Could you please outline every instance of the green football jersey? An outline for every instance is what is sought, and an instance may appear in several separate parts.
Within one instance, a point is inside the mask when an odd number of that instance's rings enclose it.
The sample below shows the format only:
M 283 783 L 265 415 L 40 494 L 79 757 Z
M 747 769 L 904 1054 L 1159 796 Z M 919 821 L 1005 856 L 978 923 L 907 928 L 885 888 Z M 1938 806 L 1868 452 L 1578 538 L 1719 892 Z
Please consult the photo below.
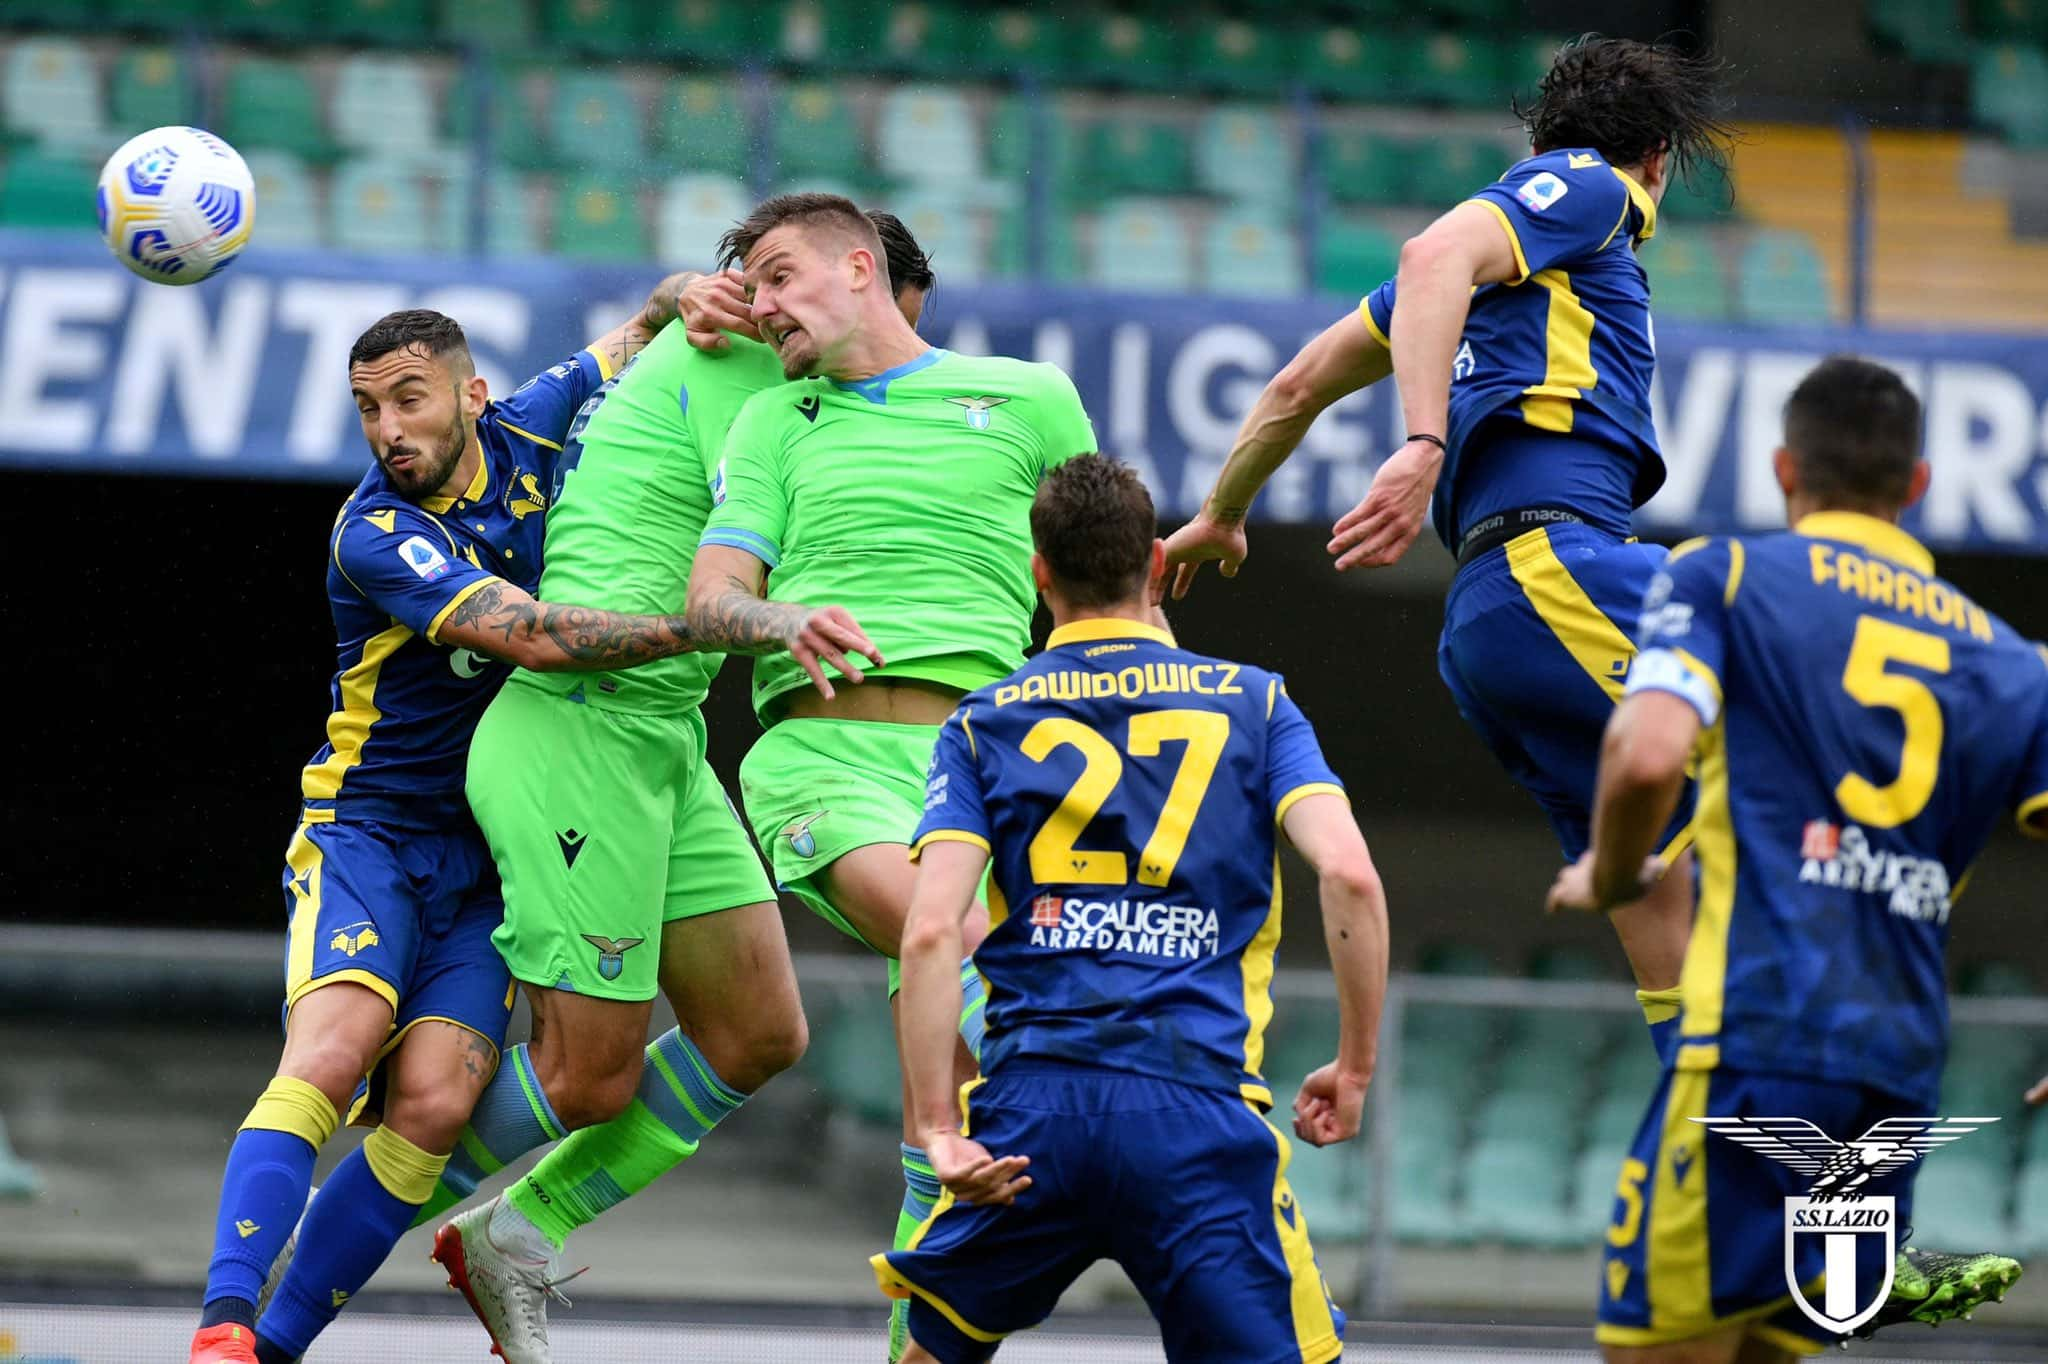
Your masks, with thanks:
M 974 358 L 932 348 L 905 365 L 861 381 L 812 380 L 758 394 L 747 402 L 728 434 L 703 543 L 746 549 L 769 566 L 769 599 L 845 607 L 882 651 L 888 675 L 925 679 L 971 691 L 1021 666 L 1036 598 L 1030 571 L 1029 509 L 1043 475 L 1068 459 L 1095 449 L 1095 437 L 1074 385 L 1058 367 L 1007 358 Z M 774 699 L 808 681 L 800 666 L 785 653 L 755 659 L 752 699 L 764 723 L 780 718 Z
M 588 401 L 569 432 L 546 525 L 540 599 L 624 612 L 662 614 L 683 612 L 694 552 L 712 506 L 710 482 L 732 422 L 752 394 L 785 383 L 779 360 L 770 347 L 735 336 L 727 353 L 706 353 L 689 346 L 683 326 L 665 328 Z M 591 701 L 644 713 L 675 714 L 700 705 L 724 658 L 721 654 L 689 653 L 613 673 L 515 673 L 520 682 L 565 694 L 580 687 Z

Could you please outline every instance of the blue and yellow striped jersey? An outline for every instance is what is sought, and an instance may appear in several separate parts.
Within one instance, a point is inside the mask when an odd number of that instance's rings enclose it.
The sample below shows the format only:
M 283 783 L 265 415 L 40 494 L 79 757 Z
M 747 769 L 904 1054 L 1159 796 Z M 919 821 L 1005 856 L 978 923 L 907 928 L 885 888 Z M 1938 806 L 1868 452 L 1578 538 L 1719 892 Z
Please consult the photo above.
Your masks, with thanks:
M 1700 742 L 1696 828 L 1701 898 L 1682 977 L 1680 1068 L 1732 1067 L 1861 1084 L 1930 1105 L 1936 1100 L 1947 1030 L 1944 958 L 1952 901 L 1997 819 L 2010 810 L 2026 821 L 2048 807 L 2048 658 L 1935 574 L 1931 555 L 1898 526 L 1849 512 L 1809 515 L 1787 534 L 1682 545 L 1648 590 L 1628 691 L 1666 690 L 1692 704 L 1707 727 Z
M 327 589 L 339 649 L 325 743 L 302 772 L 302 793 L 308 810 L 368 811 L 381 820 L 433 827 L 465 811 L 463 784 L 468 745 L 479 716 L 511 669 L 472 652 L 440 646 L 436 633 L 461 600 L 500 578 L 531 592 L 539 583 L 547 496 L 562 443 L 578 407 L 606 378 L 604 362 L 585 350 L 533 378 L 506 399 L 488 403 L 476 424 L 483 460 L 462 495 L 410 501 L 396 492 L 375 463 L 344 504 L 331 531 Z
M 1180 650 L 1166 633 L 1133 621 L 1100 618 L 1055 629 L 1043 653 L 1006 678 L 965 698 L 937 742 L 913 856 L 934 840 L 965 840 L 991 850 L 990 933 L 973 957 L 989 988 L 983 1068 L 992 1075 L 1017 1062 L 1045 1060 L 1155 1076 L 1272 1102 L 1261 1068 L 1281 914 L 1277 822 L 1294 801 L 1312 792 L 1342 792 L 1307 722 L 1273 673 Z
M 1499 219 L 1513 247 L 1515 278 L 1475 289 L 1453 369 L 1446 459 L 1433 509 L 1435 529 L 1454 551 L 1464 529 L 1485 516 L 1525 505 L 1570 506 L 1607 529 L 1626 535 L 1630 512 L 1661 487 L 1665 473 L 1649 404 L 1655 358 L 1648 283 L 1634 249 L 1656 231 L 1656 204 L 1641 186 L 1589 149 L 1564 149 L 1525 159 L 1472 198 Z M 1498 426 L 1584 437 L 1567 469 L 1554 442 L 1536 457 L 1487 450 Z M 1392 279 L 1367 296 L 1360 309 L 1367 326 L 1382 344 L 1389 344 L 1396 294 Z

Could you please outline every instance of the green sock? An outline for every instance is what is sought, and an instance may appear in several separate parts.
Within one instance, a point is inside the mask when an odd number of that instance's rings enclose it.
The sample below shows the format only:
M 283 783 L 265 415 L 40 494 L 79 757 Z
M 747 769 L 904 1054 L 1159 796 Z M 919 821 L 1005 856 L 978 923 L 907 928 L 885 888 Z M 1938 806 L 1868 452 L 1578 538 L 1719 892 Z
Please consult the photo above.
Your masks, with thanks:
M 506 1200 L 559 1249 L 571 1233 L 657 1179 L 696 1151 L 699 1143 L 722 1118 L 738 1108 L 748 1097 L 726 1086 L 680 1029 L 673 1029 L 648 1046 L 640 1086 L 626 1110 L 612 1121 L 571 1134 L 507 1191 Z

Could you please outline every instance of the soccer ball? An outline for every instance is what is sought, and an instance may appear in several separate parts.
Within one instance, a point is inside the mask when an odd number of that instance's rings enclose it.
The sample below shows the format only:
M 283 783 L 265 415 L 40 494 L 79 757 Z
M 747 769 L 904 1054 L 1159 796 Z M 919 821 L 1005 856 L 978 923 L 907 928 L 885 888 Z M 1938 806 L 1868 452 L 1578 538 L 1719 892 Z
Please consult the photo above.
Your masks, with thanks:
M 254 214 L 254 188 L 251 173 L 240 155 L 223 140 L 197 127 L 165 126 L 138 135 L 121 146 L 106 163 L 99 179 L 96 197 L 100 230 L 114 256 L 133 273 L 155 283 L 182 285 L 198 283 L 227 266 L 248 242 Z

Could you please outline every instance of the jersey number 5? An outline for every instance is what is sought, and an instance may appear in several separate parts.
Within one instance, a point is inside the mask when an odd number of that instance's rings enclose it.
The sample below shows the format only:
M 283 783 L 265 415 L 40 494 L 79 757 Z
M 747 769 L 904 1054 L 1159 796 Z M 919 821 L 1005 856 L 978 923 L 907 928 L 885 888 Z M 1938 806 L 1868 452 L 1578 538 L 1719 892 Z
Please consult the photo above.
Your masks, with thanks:
M 1071 718 L 1058 717 L 1041 720 L 1025 735 L 1020 751 L 1033 762 L 1042 762 L 1059 747 L 1074 747 L 1084 758 L 1085 766 L 1029 845 L 1030 876 L 1040 884 L 1131 884 L 1127 856 L 1121 851 L 1079 850 L 1077 840 L 1115 790 L 1123 775 L 1123 754 L 1097 731 Z M 1142 712 L 1130 716 L 1127 750 L 1132 757 L 1158 756 L 1164 742 L 1177 741 L 1186 745 L 1157 823 L 1141 852 L 1137 883 L 1157 887 L 1168 885 L 1230 734 L 1230 717 L 1216 712 L 1179 709 Z
M 1938 700 L 1926 683 L 1913 676 L 1886 671 L 1887 663 L 1899 662 L 1940 675 L 1950 670 L 1950 648 L 1948 640 L 1865 614 L 1860 616 L 1842 680 L 1844 691 L 1862 706 L 1895 710 L 1904 724 L 1904 740 L 1895 778 L 1881 787 L 1854 770 L 1841 777 L 1834 794 L 1843 812 L 1856 822 L 1876 828 L 1892 828 L 1909 822 L 1926 807 L 1936 784 L 1945 725 Z

